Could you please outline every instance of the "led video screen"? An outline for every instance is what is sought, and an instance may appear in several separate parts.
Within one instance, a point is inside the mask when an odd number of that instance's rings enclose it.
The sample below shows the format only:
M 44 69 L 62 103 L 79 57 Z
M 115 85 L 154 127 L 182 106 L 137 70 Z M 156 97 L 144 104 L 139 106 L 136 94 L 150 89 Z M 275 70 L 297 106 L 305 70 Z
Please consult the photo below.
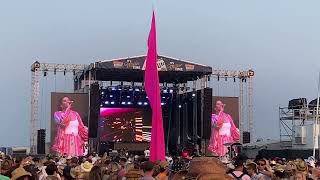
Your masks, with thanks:
M 151 128 L 152 114 L 150 108 L 131 108 L 105 107 L 100 108 L 99 133 L 100 141 L 109 142 L 150 142 L 151 138 Z

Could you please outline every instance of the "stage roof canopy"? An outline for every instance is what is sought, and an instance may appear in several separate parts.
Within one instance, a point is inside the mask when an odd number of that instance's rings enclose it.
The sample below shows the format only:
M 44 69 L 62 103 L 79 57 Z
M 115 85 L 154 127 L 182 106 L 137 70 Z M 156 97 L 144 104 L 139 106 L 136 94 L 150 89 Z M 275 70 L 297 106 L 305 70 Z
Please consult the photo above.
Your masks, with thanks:
M 117 81 L 138 82 L 142 82 L 144 77 L 145 61 L 146 57 L 145 55 L 139 56 L 124 58 L 100 61 L 93 63 L 87 68 L 87 74 L 90 70 L 95 77 L 95 80 L 104 81 Z M 212 74 L 212 67 L 194 63 L 165 56 L 159 55 L 158 58 L 157 64 L 159 72 L 160 82 L 179 83 L 195 80 L 208 75 Z M 83 73 L 79 76 L 83 77 Z

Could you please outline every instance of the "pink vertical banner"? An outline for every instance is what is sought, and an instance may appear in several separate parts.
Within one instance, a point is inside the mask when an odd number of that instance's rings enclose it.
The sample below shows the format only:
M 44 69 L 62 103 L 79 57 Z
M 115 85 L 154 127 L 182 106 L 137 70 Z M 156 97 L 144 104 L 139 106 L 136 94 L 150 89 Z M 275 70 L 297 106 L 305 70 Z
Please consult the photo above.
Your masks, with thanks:
M 144 80 L 145 88 L 149 101 L 152 111 L 152 128 L 151 132 L 150 153 L 150 161 L 155 161 L 159 160 L 161 161 L 165 160 L 165 149 L 164 136 L 163 123 L 160 93 L 159 78 L 157 66 L 157 57 L 156 34 L 155 13 L 153 12 L 151 28 L 149 33 L 148 42 L 148 51 L 146 61 L 145 75 Z

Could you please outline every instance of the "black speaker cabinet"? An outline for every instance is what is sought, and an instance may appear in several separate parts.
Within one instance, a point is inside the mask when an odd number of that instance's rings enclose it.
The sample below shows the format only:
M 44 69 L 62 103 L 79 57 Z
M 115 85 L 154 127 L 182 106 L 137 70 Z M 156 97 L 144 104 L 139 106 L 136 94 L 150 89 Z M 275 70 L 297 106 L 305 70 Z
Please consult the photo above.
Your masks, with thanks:
M 97 138 L 98 133 L 98 125 L 100 109 L 101 100 L 100 97 L 100 93 L 99 84 L 97 83 L 95 83 L 91 85 L 90 92 L 90 100 L 89 123 L 89 138 Z

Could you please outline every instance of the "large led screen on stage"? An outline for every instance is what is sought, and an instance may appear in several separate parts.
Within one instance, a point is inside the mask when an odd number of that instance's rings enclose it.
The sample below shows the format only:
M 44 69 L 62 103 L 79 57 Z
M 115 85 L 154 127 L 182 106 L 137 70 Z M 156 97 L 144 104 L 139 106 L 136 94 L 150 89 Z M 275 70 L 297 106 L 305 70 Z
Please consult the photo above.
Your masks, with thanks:
M 88 98 L 88 94 L 84 93 L 65 93 L 51 92 L 51 130 L 50 134 L 51 144 L 51 150 L 55 153 L 63 155 L 79 156 L 84 154 L 85 150 L 84 144 L 88 141 L 88 105 L 89 103 Z
M 124 108 L 110 107 L 106 108 L 100 108 L 99 133 L 99 137 L 101 142 L 105 142 L 109 141 L 114 142 L 150 142 L 151 138 L 151 122 L 152 116 L 150 108 Z

